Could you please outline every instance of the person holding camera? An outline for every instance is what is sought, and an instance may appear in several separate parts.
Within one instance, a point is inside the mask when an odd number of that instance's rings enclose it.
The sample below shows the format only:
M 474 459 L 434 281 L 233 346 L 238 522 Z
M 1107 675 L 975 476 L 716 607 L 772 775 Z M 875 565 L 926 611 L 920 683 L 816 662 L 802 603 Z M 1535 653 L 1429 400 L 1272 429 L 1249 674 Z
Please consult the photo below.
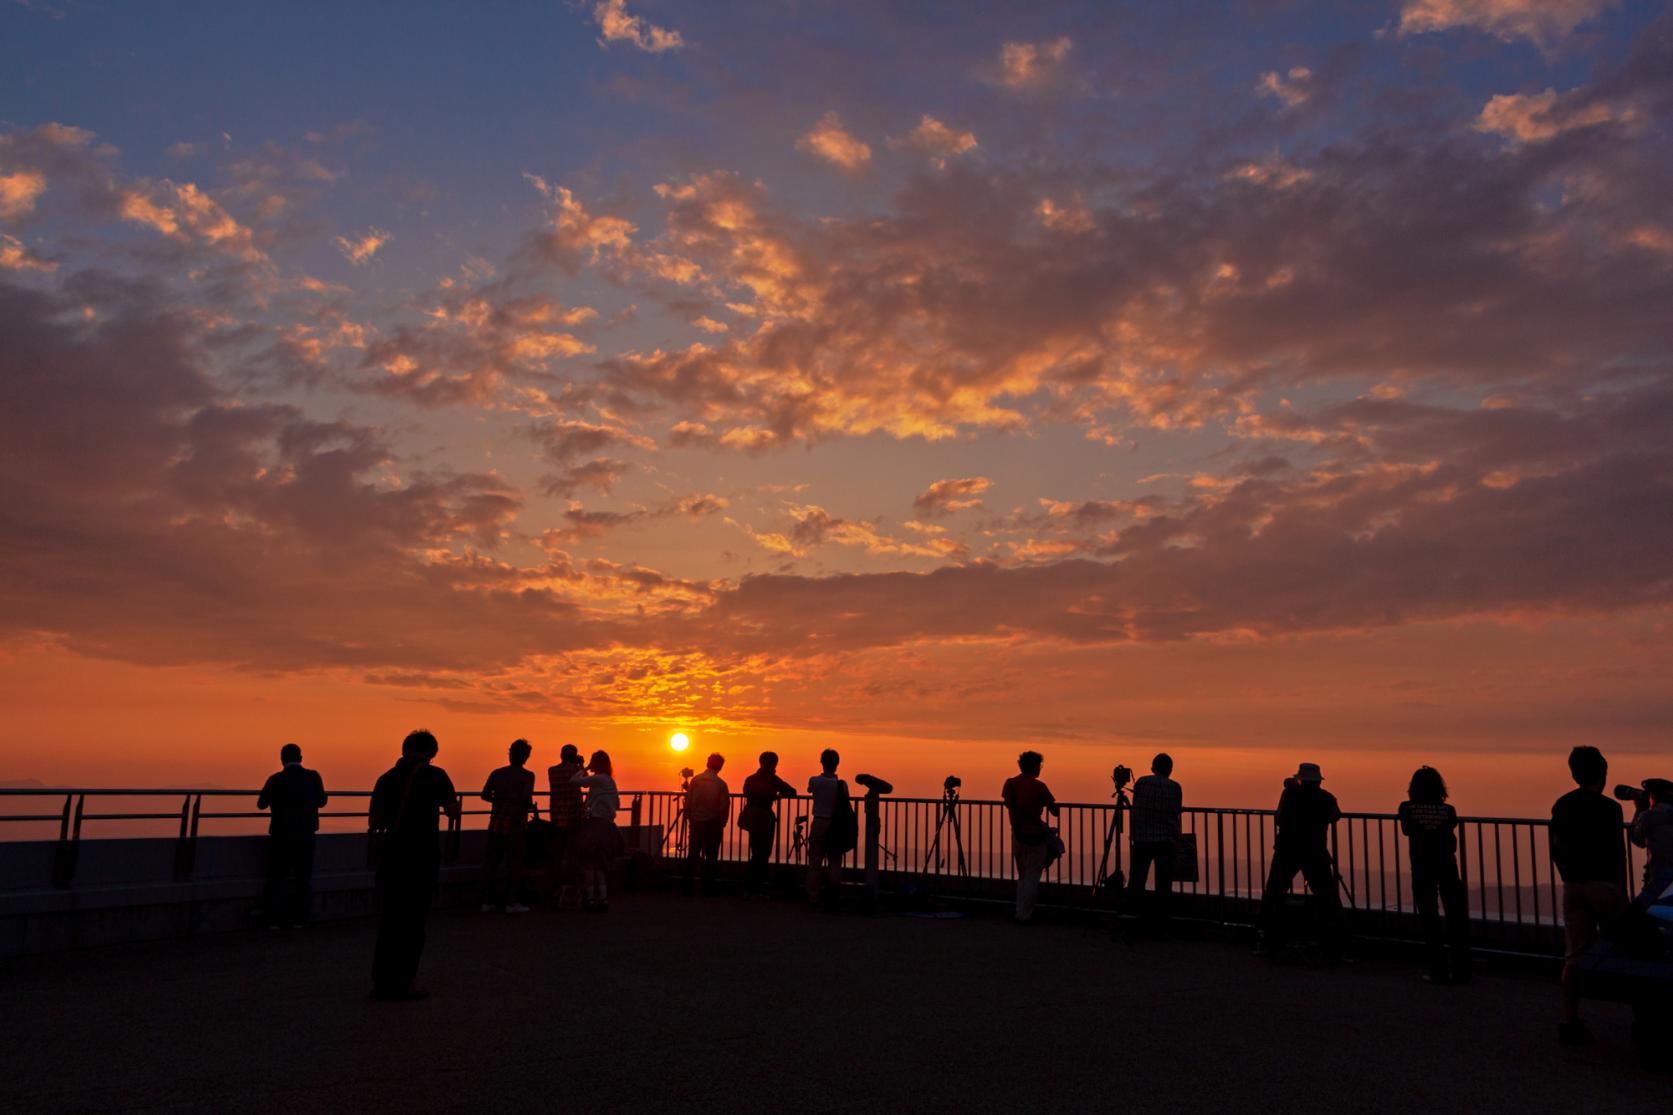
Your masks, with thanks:
M 1304 762 L 1286 782 L 1277 808 L 1274 852 L 1261 903 L 1259 938 L 1254 952 L 1259 956 L 1282 949 L 1286 937 L 1283 913 L 1284 902 L 1298 872 L 1304 877 L 1321 921 L 1321 948 L 1328 959 L 1339 953 L 1342 933 L 1341 912 L 1335 864 L 1329 846 L 1330 831 L 1341 815 L 1335 796 L 1322 788 L 1323 774 L 1318 764 Z
M 1001 796 L 1007 810 L 1012 829 L 1013 853 L 1018 878 L 1014 918 L 1018 924 L 1031 924 L 1035 908 L 1040 880 L 1049 858 L 1050 830 L 1042 815 L 1048 811 L 1055 819 L 1059 814 L 1059 808 L 1051 791 L 1039 777 L 1043 764 L 1043 755 L 1030 749 L 1018 757 L 1019 774 L 1010 778 L 1003 784 Z
M 745 779 L 742 789 L 744 803 L 739 813 L 738 824 L 748 835 L 749 858 L 746 875 L 746 894 L 758 894 L 764 890 L 778 822 L 775 805 L 778 798 L 793 799 L 798 795 L 793 786 L 777 775 L 779 757 L 775 752 L 767 751 L 760 754 L 758 770 Z
M 549 818 L 551 825 L 550 869 L 559 909 L 571 909 L 580 905 L 577 860 L 579 838 L 586 821 L 586 811 L 581 789 L 571 783 L 574 777 L 584 773 L 584 765 L 578 748 L 573 744 L 563 744 L 560 753 L 560 762 L 548 768 L 549 800 Z
M 1590 1045 L 1594 1037 L 1580 1019 L 1576 962 L 1603 933 L 1610 930 L 1627 909 L 1625 859 L 1621 836 L 1624 823 L 1622 807 L 1604 794 L 1608 768 L 1607 760 L 1595 746 L 1576 746 L 1567 760 L 1576 787 L 1553 804 L 1549 829 L 1551 855 L 1563 880 L 1563 908 L 1566 958 L 1561 980 L 1561 1018 L 1558 1031 L 1559 1042 L 1568 1045 Z
M 1646 850 L 1642 887 L 1634 904 L 1646 910 L 1673 882 L 1673 782 L 1665 779 L 1647 779 L 1639 790 L 1625 785 L 1616 787 L 1615 796 L 1622 800 L 1631 800 L 1636 808 L 1627 834 L 1631 843 Z
M 1407 800 L 1398 807 L 1400 829 L 1408 839 L 1414 901 L 1423 926 L 1429 954 L 1428 981 L 1435 984 L 1462 984 L 1470 982 L 1469 918 L 1465 892 L 1456 859 L 1458 817 L 1455 808 L 1447 803 L 1448 791 L 1441 774 L 1434 768 L 1422 765 L 1411 777 Z M 1440 910 L 1445 912 L 1444 933 Z
M 719 773 L 725 762 L 724 756 L 715 752 L 707 758 L 705 769 L 690 780 L 685 797 L 685 814 L 688 824 L 688 841 L 684 887 L 688 894 L 692 891 L 699 861 L 702 865 L 702 888 L 705 895 L 712 891 L 725 826 L 730 819 L 732 805 L 729 788 Z
M 1181 832 L 1182 788 L 1171 776 L 1173 761 L 1167 753 L 1154 756 L 1150 774 L 1134 782 L 1131 805 L 1131 872 L 1126 891 L 1137 909 L 1142 899 L 1146 881 L 1153 864 L 1155 873 L 1154 902 L 1145 912 L 1159 925 L 1166 926 L 1170 912 L 1176 845 Z

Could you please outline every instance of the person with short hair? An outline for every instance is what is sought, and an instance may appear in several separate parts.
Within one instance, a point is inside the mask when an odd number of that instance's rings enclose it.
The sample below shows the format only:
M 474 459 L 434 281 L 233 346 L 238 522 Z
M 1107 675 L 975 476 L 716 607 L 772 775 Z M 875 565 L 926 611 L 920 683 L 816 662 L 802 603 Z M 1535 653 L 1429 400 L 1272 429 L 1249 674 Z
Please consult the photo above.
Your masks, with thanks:
M 820 755 L 821 773 L 810 778 L 808 786 L 812 816 L 807 843 L 808 864 L 807 885 L 809 902 L 834 907 L 840 888 L 843 857 L 849 849 L 840 845 L 839 835 L 833 832 L 833 823 L 844 809 L 852 817 L 847 783 L 836 774 L 841 758 L 836 750 L 827 748 Z
M 1017 873 L 1014 919 L 1018 924 L 1030 924 L 1034 915 L 1041 876 L 1050 859 L 1050 830 L 1043 817 L 1047 811 L 1055 818 L 1060 811 L 1052 792 L 1039 778 L 1043 765 L 1043 755 L 1030 749 L 1018 756 L 1019 774 L 1010 778 L 1003 784 L 1001 796 L 1011 823 L 1013 858 Z
M 377 850 L 376 884 L 379 903 L 379 923 L 373 963 L 373 997 L 380 1000 L 427 999 L 428 995 L 414 983 L 425 942 L 425 926 L 437 885 L 441 855 L 438 816 L 443 813 L 456 823 L 462 815 L 458 795 L 446 772 L 432 763 L 440 747 L 433 733 L 418 729 L 403 739 L 401 759 L 375 783 L 368 811 L 369 828 Z
M 582 790 L 571 782 L 576 775 L 584 773 L 584 765 L 578 748 L 573 744 L 563 744 L 560 753 L 560 762 L 548 768 L 549 792 L 549 816 L 551 827 L 550 867 L 560 910 L 580 906 L 579 869 L 578 865 L 579 839 L 587 818 Z
M 725 828 L 731 816 L 731 801 L 729 788 L 719 774 L 726 760 L 720 753 L 713 753 L 707 758 L 704 770 L 691 779 L 686 791 L 684 811 L 688 826 L 685 887 L 688 892 L 692 890 L 699 862 L 702 866 L 702 889 L 706 895 L 712 890 Z
M 1431 766 L 1421 766 L 1411 775 L 1407 799 L 1398 808 L 1398 822 L 1408 844 L 1414 902 L 1424 929 L 1430 967 L 1425 979 L 1434 984 L 1466 984 L 1472 979 L 1467 897 L 1456 859 L 1458 818 L 1455 808 L 1447 802 L 1448 791 L 1441 773 Z M 1444 931 L 1440 910 L 1445 909 Z
M 1134 906 L 1159 925 L 1166 925 L 1171 913 L 1171 899 L 1177 843 L 1181 833 L 1182 791 L 1180 784 L 1172 779 L 1173 760 L 1167 753 L 1159 753 L 1152 759 L 1151 774 L 1135 780 L 1132 795 L 1130 817 L 1131 824 L 1130 869 L 1127 892 Z M 1155 888 L 1152 903 L 1146 908 L 1142 904 L 1146 880 L 1154 864 Z
M 539 812 L 534 800 L 535 775 L 525 767 L 533 749 L 527 740 L 519 738 L 508 747 L 509 764 L 496 769 L 488 777 L 479 796 L 491 806 L 484 856 L 485 900 L 481 908 L 483 912 L 502 911 L 511 914 L 527 913 L 529 908 L 522 900 L 521 890 L 528 824 L 531 812 Z
M 1334 958 L 1340 950 L 1342 927 L 1336 868 L 1329 844 L 1330 831 L 1341 815 L 1335 796 L 1322 788 L 1323 774 L 1318 764 L 1304 762 L 1286 783 L 1276 810 L 1274 851 L 1261 902 L 1259 936 L 1255 949 L 1257 956 L 1282 947 L 1287 937 L 1283 913 L 1284 902 L 1298 872 L 1306 880 L 1321 927 L 1321 948 L 1327 958 Z
M 759 758 L 759 768 L 744 781 L 742 789 L 744 803 L 739 813 L 738 826 L 748 834 L 749 858 L 746 876 L 746 894 L 757 894 L 764 890 L 778 824 L 775 805 L 778 798 L 793 799 L 798 795 L 793 786 L 777 775 L 779 757 L 774 751 L 764 751 Z
M 615 820 L 620 808 L 619 792 L 613 776 L 613 764 L 607 752 L 595 749 L 589 760 L 588 773 L 575 775 L 569 781 L 569 785 L 587 791 L 586 802 L 587 819 L 581 833 L 578 858 L 582 869 L 584 893 L 584 910 L 600 914 L 608 911 L 608 873 L 623 850 L 623 842 Z
M 1626 864 L 1623 841 L 1624 817 L 1620 804 L 1604 794 L 1608 771 L 1607 760 L 1596 747 L 1584 745 L 1573 748 L 1567 762 L 1576 787 L 1553 804 L 1549 829 L 1551 855 L 1564 882 L 1562 900 L 1565 931 L 1565 961 L 1561 982 L 1561 1015 L 1557 1038 L 1564 1045 L 1589 1045 L 1595 1039 L 1580 1018 L 1576 962 L 1602 934 L 1610 931 L 1627 910 Z
M 328 801 L 320 773 L 302 766 L 302 750 L 296 743 L 286 743 L 280 750 L 281 769 L 268 777 L 257 799 L 257 808 L 270 810 L 265 897 L 265 914 L 269 928 L 298 927 L 306 923 L 311 912 L 311 882 L 320 810 Z

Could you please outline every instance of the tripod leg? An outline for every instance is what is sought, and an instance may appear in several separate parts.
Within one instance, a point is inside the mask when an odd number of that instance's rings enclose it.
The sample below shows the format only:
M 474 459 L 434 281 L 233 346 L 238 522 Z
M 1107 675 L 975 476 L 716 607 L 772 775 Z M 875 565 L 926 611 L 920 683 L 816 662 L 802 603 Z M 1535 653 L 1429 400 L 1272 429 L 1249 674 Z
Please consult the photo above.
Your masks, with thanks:
M 939 868 L 939 861 L 936 857 L 944 824 L 946 819 L 945 808 L 937 816 L 938 817 L 931 843 L 927 851 L 922 871 L 927 875 L 932 859 L 936 862 Z
M 961 824 L 956 812 L 956 805 L 949 802 L 948 808 L 956 854 L 957 869 L 960 876 L 968 877 L 969 873 L 962 837 Z

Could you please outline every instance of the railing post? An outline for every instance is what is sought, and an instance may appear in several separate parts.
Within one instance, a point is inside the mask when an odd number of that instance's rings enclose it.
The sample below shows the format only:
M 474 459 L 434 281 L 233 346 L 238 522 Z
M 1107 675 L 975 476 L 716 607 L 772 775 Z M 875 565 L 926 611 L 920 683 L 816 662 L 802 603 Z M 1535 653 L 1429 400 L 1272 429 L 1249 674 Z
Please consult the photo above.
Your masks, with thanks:
M 75 874 L 84 797 L 73 793 L 67 793 L 61 816 L 59 840 L 54 854 L 53 881 L 54 885 L 61 888 L 69 886 Z
M 187 794 L 183 799 L 180 815 L 180 821 L 174 857 L 173 876 L 177 881 L 188 878 L 192 871 L 195 849 L 196 827 L 193 811 L 193 795 Z
M 458 863 L 461 854 L 462 836 L 462 822 L 464 798 L 464 794 L 459 794 L 456 799 L 458 807 L 455 815 L 448 817 L 446 853 L 446 861 L 449 865 Z

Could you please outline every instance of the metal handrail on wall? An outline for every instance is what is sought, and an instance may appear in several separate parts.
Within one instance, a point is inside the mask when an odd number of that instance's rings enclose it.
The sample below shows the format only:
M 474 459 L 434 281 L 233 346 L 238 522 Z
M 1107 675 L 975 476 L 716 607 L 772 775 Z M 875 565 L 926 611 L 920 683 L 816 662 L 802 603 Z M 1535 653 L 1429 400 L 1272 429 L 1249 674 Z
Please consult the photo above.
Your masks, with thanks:
M 1458 861 L 1472 921 L 1495 931 L 1495 939 L 1523 951 L 1552 954 L 1561 952 L 1560 892 L 1545 819 L 1461 816 L 1458 831 Z M 1010 828 L 1000 801 L 888 796 L 879 800 L 884 877 L 897 883 L 913 876 L 933 880 L 937 890 L 973 889 L 1014 879 Z M 58 822 L 53 878 L 58 887 L 73 883 L 80 840 L 88 823 L 176 821 L 175 874 L 190 878 L 203 822 L 264 818 L 260 810 L 215 808 L 220 802 L 258 797 L 256 790 L 180 788 L 167 789 L 0 788 L 0 800 L 62 798 L 55 813 L 0 813 L 0 825 Z M 1230 923 L 1251 921 L 1264 886 L 1275 827 L 1274 810 L 1186 807 L 1181 829 L 1196 839 L 1196 878 L 1176 883 L 1176 892 L 1210 917 Z M 1331 834 L 1345 901 L 1362 932 L 1410 938 L 1416 906 L 1403 839 L 1395 814 L 1346 812 Z M 1048 869 L 1044 882 L 1070 901 L 1094 889 L 1109 840 L 1108 868 L 1123 870 L 1125 838 L 1108 840 L 1117 807 L 1109 803 L 1063 803 L 1056 822 L 1067 852 Z M 678 858 L 686 846 L 678 791 L 624 791 L 632 824 L 662 827 L 664 856 Z M 800 835 L 811 825 L 811 801 L 805 796 L 781 801 L 772 859 L 781 864 L 805 861 Z M 179 809 L 97 812 L 100 801 L 126 798 L 179 799 Z M 735 862 L 747 860 L 747 836 L 730 823 L 722 843 L 721 858 Z M 447 822 L 448 850 L 456 859 L 463 818 L 487 816 L 489 808 L 461 808 L 462 820 Z M 365 819 L 366 809 L 322 809 L 325 819 Z M 365 801 L 370 791 L 331 791 L 333 800 Z M 1638 874 L 1636 849 L 1626 844 L 1628 878 Z M 962 856 L 954 854 L 953 822 Z M 477 796 L 460 794 L 462 806 Z

